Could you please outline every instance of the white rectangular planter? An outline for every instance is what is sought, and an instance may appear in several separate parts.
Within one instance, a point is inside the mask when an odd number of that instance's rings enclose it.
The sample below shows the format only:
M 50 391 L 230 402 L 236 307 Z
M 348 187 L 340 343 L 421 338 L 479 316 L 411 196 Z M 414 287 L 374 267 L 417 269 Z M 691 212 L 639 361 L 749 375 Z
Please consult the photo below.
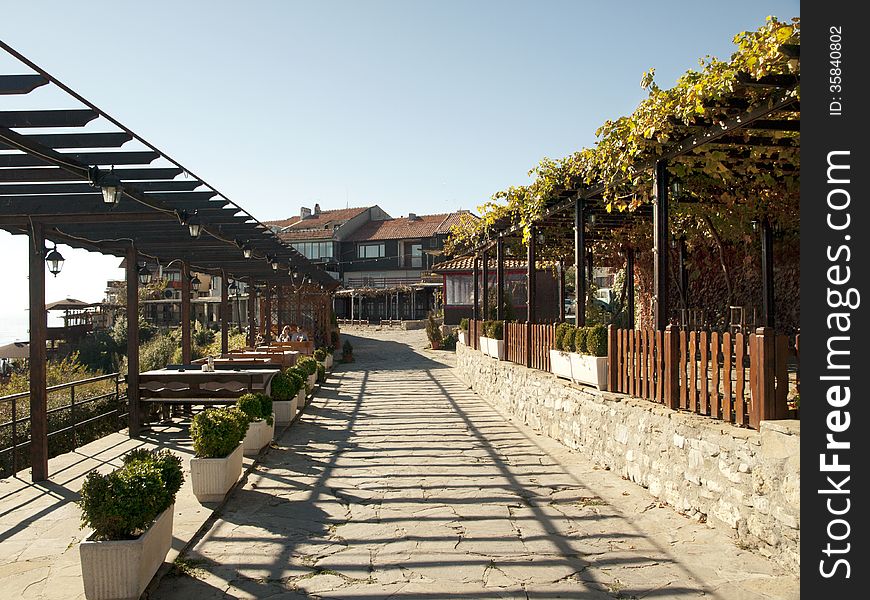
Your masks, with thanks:
M 293 419 L 295 417 L 299 407 L 299 393 L 291 400 L 277 401 L 273 401 L 273 408 L 275 423 L 277 425 L 289 425 Z
M 88 600 L 135 600 L 139 598 L 164 560 L 171 546 L 174 508 L 174 503 L 159 515 L 150 528 L 135 540 L 105 541 L 93 541 L 90 536 L 80 543 L 79 550 L 85 596 Z
M 334 362 L 334 358 L 331 354 L 327 354 L 327 355 L 325 359 L 324 364 L 327 370 L 331 370 L 333 366 Z
M 217 502 L 222 501 L 228 491 L 238 480 L 241 474 L 243 453 L 243 444 L 241 444 L 228 456 L 224 458 L 191 458 L 191 480 L 194 494 L 199 502 Z
M 308 385 L 311 390 L 315 387 L 317 375 L 315 372 L 314 374 L 312 374 L 307 377 L 307 381 Z
M 493 338 L 484 337 L 480 337 L 481 350 L 487 355 L 500 360 L 505 360 L 505 352 L 504 341 Z
M 575 353 L 569 353 L 571 364 L 572 377 L 575 382 L 596 386 L 599 390 L 607 391 L 607 369 L 608 363 L 606 357 L 597 357 Z
M 571 359 L 572 353 L 563 352 L 558 350 L 551 349 L 549 353 L 551 372 L 558 377 L 569 379 L 572 379 L 572 364 Z
M 464 331 L 460 330 L 458 334 L 458 339 L 459 343 L 460 343 L 467 346 L 468 344 L 468 334 Z
M 245 456 L 256 456 L 265 447 L 271 442 L 274 434 L 274 418 L 271 426 L 264 419 L 255 421 L 249 424 L 248 430 L 245 438 L 243 442 L 243 452 Z
M 296 398 L 298 409 L 300 410 L 306 405 L 307 401 L 307 397 L 304 389 L 300 389 L 297 394 Z

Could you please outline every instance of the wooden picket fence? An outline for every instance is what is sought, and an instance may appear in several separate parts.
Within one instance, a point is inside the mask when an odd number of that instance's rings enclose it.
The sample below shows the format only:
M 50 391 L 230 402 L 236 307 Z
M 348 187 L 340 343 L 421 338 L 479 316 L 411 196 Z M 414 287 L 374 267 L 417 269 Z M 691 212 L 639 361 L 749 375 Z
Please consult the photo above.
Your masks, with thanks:
M 787 401 L 790 384 L 799 386 L 799 371 L 789 374 L 789 364 L 799 365 L 799 334 L 792 346 L 787 335 L 776 334 L 772 329 L 760 328 L 750 335 L 700 331 L 682 331 L 672 326 L 665 331 L 617 329 L 611 326 L 609 330 L 609 389 L 663 404 L 671 408 L 685 410 L 738 425 L 756 428 L 761 420 L 788 418 L 792 416 Z
M 549 350 L 554 347 L 555 333 L 555 324 L 531 324 L 516 322 L 505 322 L 504 327 L 505 357 L 507 361 L 546 371 L 550 370 Z M 471 347 L 479 349 L 479 338 L 483 330 L 483 321 L 470 320 L 469 331 L 472 338 L 470 342 Z

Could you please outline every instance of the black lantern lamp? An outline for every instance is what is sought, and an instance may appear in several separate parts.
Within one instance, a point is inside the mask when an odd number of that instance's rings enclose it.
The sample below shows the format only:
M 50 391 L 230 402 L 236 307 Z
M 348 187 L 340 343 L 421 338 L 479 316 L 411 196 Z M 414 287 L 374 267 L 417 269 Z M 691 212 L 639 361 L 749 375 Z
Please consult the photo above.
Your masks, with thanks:
M 196 275 L 193 275 L 190 280 L 190 283 L 192 287 L 197 287 L 202 283 Z
M 47 264 L 49 272 L 56 277 L 61 272 L 65 259 L 59 252 L 55 244 L 54 248 L 49 251 L 45 257 L 45 261 Z
M 137 271 L 139 283 L 144 286 L 149 284 L 152 279 L 152 274 L 145 264 L 142 264 Z
M 104 203 L 113 206 L 118 204 L 123 193 L 123 188 L 119 179 L 114 173 L 114 167 L 108 172 L 103 172 L 96 166 L 89 169 L 89 176 L 91 185 L 95 187 L 100 187 Z

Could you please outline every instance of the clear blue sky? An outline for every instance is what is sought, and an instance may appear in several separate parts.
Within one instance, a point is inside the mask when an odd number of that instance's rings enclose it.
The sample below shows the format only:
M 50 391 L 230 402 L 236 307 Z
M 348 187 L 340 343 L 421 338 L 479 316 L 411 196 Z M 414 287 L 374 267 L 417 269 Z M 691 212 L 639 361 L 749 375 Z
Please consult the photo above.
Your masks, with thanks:
M 739 31 L 758 27 L 771 14 L 787 19 L 800 14 L 798 1 L 663 2 L 475 1 L 186 1 L 150 0 L 146 2 L 4 2 L 0 37 L 212 184 L 261 220 L 287 217 L 318 201 L 323 209 L 378 204 L 393 216 L 473 209 L 499 189 L 527 181 L 526 173 L 544 156 L 559 157 L 594 143 L 594 131 L 604 120 L 631 112 L 643 95 L 639 82 L 643 71 L 655 66 L 659 85 L 668 86 L 707 53 L 726 59 L 733 50 L 730 38 Z M 63 273 L 48 283 L 48 301 L 68 296 L 86 300 L 101 300 L 106 279 L 119 278 L 118 261 L 60 247 L 68 261 Z M 5 260 L 7 285 L 0 308 L 0 339 L 27 336 L 18 324 L 26 322 L 26 269 L 23 239 L 0 232 L 0 254 Z

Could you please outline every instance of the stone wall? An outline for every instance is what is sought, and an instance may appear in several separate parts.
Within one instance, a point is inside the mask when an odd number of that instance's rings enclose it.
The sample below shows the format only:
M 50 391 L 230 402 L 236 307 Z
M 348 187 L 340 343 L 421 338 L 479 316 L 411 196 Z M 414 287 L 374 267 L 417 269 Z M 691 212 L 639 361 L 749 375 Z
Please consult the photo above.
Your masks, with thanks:
M 668 410 L 660 404 L 572 384 L 548 373 L 497 360 L 458 343 L 456 368 L 461 379 L 491 404 L 537 430 L 648 489 L 651 495 L 693 518 L 729 528 L 739 546 L 754 549 L 796 572 L 799 568 L 800 508 L 800 421 L 763 421 L 760 431 L 744 429 L 693 414 Z

